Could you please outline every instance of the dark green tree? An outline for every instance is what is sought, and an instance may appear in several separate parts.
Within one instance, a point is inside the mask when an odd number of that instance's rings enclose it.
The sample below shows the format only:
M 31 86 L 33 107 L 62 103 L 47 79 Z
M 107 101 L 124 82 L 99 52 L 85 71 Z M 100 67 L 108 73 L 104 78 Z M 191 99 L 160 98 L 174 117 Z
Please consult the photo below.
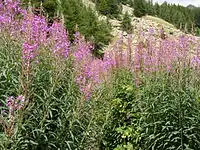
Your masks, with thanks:
M 121 23 L 121 26 L 122 30 L 127 32 L 128 33 L 132 33 L 132 28 L 131 19 L 130 15 L 126 12 L 123 17 L 123 19 Z
M 141 17 L 146 15 L 147 13 L 147 4 L 145 0 L 134 0 L 134 6 L 133 4 L 134 11 L 134 15 L 137 17 Z
M 102 14 L 110 17 L 115 17 L 117 18 L 121 12 L 120 1 L 118 0 L 97 0 L 95 1 L 97 10 Z
M 197 8 L 193 10 L 195 21 L 196 26 L 200 28 L 200 8 Z
M 155 3 L 154 8 L 154 15 L 159 16 L 160 12 L 160 5 L 157 3 Z
M 150 15 L 155 15 L 154 11 L 155 13 L 154 8 L 153 6 L 155 6 L 153 4 L 153 0 L 148 0 L 146 3 L 147 9 L 146 7 L 147 11 L 147 14 Z
M 76 26 L 78 27 L 78 31 L 86 37 L 86 39 L 93 42 L 96 50 L 102 49 L 105 45 L 109 44 L 110 40 L 111 40 L 111 36 L 110 31 L 111 33 L 111 28 L 109 24 L 105 21 L 100 21 L 91 8 L 86 7 L 81 1 L 73 0 L 62 0 L 62 7 L 65 20 L 65 25 L 68 30 L 72 41 L 73 39 L 73 35 L 76 31 Z

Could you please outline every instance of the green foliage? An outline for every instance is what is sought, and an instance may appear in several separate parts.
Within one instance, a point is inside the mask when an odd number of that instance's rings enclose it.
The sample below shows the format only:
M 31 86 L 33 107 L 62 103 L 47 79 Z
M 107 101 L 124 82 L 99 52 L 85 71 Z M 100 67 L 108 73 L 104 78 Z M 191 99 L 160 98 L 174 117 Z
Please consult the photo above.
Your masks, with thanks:
M 196 8 L 192 10 L 194 12 L 195 18 L 195 22 L 197 27 L 200 27 L 200 8 Z
M 178 5 L 172 5 L 165 2 L 165 3 L 161 4 L 159 9 L 159 13 L 157 14 L 156 15 L 165 20 L 173 24 L 178 28 L 187 32 L 187 31 L 192 32 L 193 30 L 194 20 L 194 16 L 193 12 L 189 9 L 185 7 Z
M 199 90 L 195 90 L 196 87 L 195 80 L 192 84 L 188 79 L 192 76 L 190 71 L 184 69 L 183 73 L 184 75 L 179 80 L 178 76 L 172 76 L 168 74 L 163 74 L 152 79 L 144 86 L 140 100 L 144 102 L 142 106 L 145 106 L 142 111 L 145 116 L 144 124 L 143 128 L 145 130 L 142 142 L 145 146 L 145 149 L 158 149 L 161 147 L 164 149 L 199 149 L 199 143 L 198 145 L 200 139 L 199 134 L 199 129 L 198 125 L 200 120 L 199 115 L 199 105 L 198 98 Z M 186 86 L 189 84 L 191 86 Z
M 144 0 L 134 0 L 133 9 L 134 7 L 134 15 L 137 17 L 141 17 L 146 15 L 147 13 L 146 1 Z
M 117 150 L 158 149 L 191 149 L 198 150 L 200 147 L 200 100 L 200 88 L 199 73 L 191 69 L 182 69 L 178 68 L 173 72 L 159 72 L 155 74 L 140 74 L 141 84 L 136 86 L 134 81 L 135 77 L 129 70 L 122 69 L 114 70 L 109 82 L 103 84 L 98 87 L 90 101 L 83 101 L 80 91 L 75 82 L 75 74 L 72 61 L 70 57 L 66 60 L 58 59 L 51 55 L 49 51 L 45 49 L 40 49 L 39 64 L 33 66 L 32 73 L 33 78 L 30 90 L 30 104 L 24 109 L 18 112 L 16 117 L 14 134 L 10 137 L 3 132 L 2 126 L 0 126 L 0 149 L 21 150 L 29 149 L 34 150 L 59 149 L 113 149 Z M 16 96 L 21 94 L 20 84 L 21 60 L 20 56 L 21 46 L 3 35 L 0 39 L 0 68 L 1 66 L 0 77 L 1 81 L 0 88 L 0 99 L 2 104 L 1 109 L 6 109 L 5 103 L 7 96 Z
M 59 5 L 58 0 L 44 0 L 43 5 L 43 6 L 50 17 L 53 17 L 55 14 L 57 10 L 58 12 L 58 7 L 59 9 L 58 5 L 59 7 L 58 3 Z
M 200 28 L 197 27 L 196 30 L 196 35 L 199 36 L 200 36 Z
M 137 142 L 140 138 L 140 126 L 138 126 L 137 122 L 139 117 L 137 113 L 136 113 L 138 108 L 135 107 L 135 103 L 138 103 L 132 100 L 135 99 L 135 95 L 136 87 L 133 87 L 133 75 L 127 70 L 117 70 L 119 71 L 115 71 L 113 76 L 112 83 L 113 87 L 111 88 L 115 98 L 111 102 L 111 115 L 109 120 L 109 124 L 105 127 L 105 135 L 103 141 L 104 146 L 102 147 L 105 149 L 109 148 L 110 149 L 116 149 L 114 150 L 122 149 L 126 149 L 130 150 L 133 148 L 137 147 Z
M 19 94 L 21 89 L 19 89 L 20 85 L 19 77 L 21 68 L 20 65 L 20 53 L 15 49 L 19 49 L 20 45 L 17 45 L 19 44 L 11 41 L 12 40 L 7 40 L 3 34 L 0 39 L 0 103 L 1 105 L 0 110 L 1 112 L 4 108 L 5 110 L 5 100 L 8 96 L 12 95 L 15 96 Z
M 105 21 L 100 21 L 97 16 L 93 11 L 91 8 L 87 8 L 82 2 L 83 1 L 73 0 L 44 0 L 43 2 L 43 6 L 45 11 L 51 19 L 52 18 L 57 14 L 59 15 L 63 14 L 64 15 L 65 23 L 67 29 L 69 33 L 72 42 L 74 37 L 74 33 L 78 30 L 81 34 L 85 36 L 87 40 L 93 42 L 95 47 L 96 52 L 94 53 L 98 53 L 98 50 L 100 50 L 106 45 L 108 45 L 112 37 L 111 34 L 111 27 L 109 23 Z M 35 1 L 37 0 L 31 0 L 32 4 L 37 8 L 40 8 L 40 4 L 41 0 Z M 115 6 L 112 6 L 112 9 L 115 10 Z M 25 1 L 26 3 L 27 5 L 27 1 Z M 111 5 L 111 3 L 108 4 Z
M 129 0 L 121 0 L 119 1 L 123 4 L 128 4 L 129 2 Z
M 42 5 L 42 10 L 43 8 L 45 12 L 49 14 L 47 15 L 51 18 L 53 18 L 55 15 L 58 9 L 58 0 L 30 0 L 31 5 L 35 8 L 41 8 L 41 3 Z M 24 0 L 21 1 L 23 2 L 25 6 L 28 6 L 28 2 L 30 1 Z
M 130 34 L 131 32 L 132 34 L 132 28 L 131 19 L 130 15 L 126 12 L 123 17 L 121 24 L 121 27 L 123 31 L 125 31 Z
M 147 15 L 145 14 L 156 16 L 165 20 L 174 25 L 178 28 L 185 31 L 186 32 L 194 32 L 195 25 L 198 26 L 199 14 L 198 8 L 193 10 L 183 6 L 172 4 L 165 2 L 160 5 L 157 3 L 153 4 L 153 1 L 151 0 L 146 1 L 144 0 L 134 0 L 132 5 L 130 6 L 134 8 L 134 15 L 137 17 L 141 17 Z
M 146 6 L 147 11 L 148 15 L 155 15 L 155 11 L 154 10 L 155 8 L 154 7 L 153 0 L 148 0 Z
M 120 5 L 120 1 L 118 0 L 97 0 L 95 1 L 97 10 L 102 14 L 110 17 L 116 17 L 116 19 L 121 12 Z
M 103 49 L 102 48 L 102 47 L 108 44 L 110 44 L 109 43 L 111 39 L 111 33 L 110 35 L 111 28 L 108 22 L 103 21 L 99 21 L 98 18 L 92 10 L 93 9 L 88 8 L 83 5 L 81 1 L 71 0 L 64 0 L 62 1 L 63 13 L 64 15 L 66 28 L 68 29 L 70 36 L 72 39 L 73 41 L 73 35 L 77 29 L 76 30 L 76 26 L 78 27 L 78 31 L 82 33 L 86 38 L 87 40 L 92 41 L 95 45 L 95 50 Z
M 32 78 L 29 90 L 30 94 L 30 102 L 28 106 L 16 113 L 15 128 L 14 132 L 12 136 L 7 136 L 4 132 L 2 125 L 2 118 L 4 114 L 0 114 L 0 149 L 21 150 L 37 150 L 58 149 L 62 150 L 67 149 L 71 150 L 80 149 L 90 149 L 138 150 L 159 149 L 192 149 L 196 150 L 200 149 L 200 85 L 199 74 L 198 70 L 176 68 L 173 72 L 158 72 L 154 73 L 137 75 L 142 84 L 136 86 L 134 74 L 129 70 L 121 69 L 113 69 L 110 80 L 96 88 L 94 93 L 90 101 L 84 101 L 75 81 L 75 73 L 71 56 L 64 60 L 54 57 L 49 50 L 40 48 L 38 58 L 39 64 L 34 64 L 31 72 Z M 13 40 L 3 34 L 0 38 L 0 100 L 1 104 L 0 111 L 4 110 L 8 111 L 6 105 L 6 100 L 8 96 L 17 96 L 22 94 L 21 69 L 21 46 Z M 65 5 L 63 2 L 64 9 L 62 10 L 65 15 L 66 21 L 66 26 L 73 28 L 77 23 L 69 20 L 78 19 L 75 21 L 80 21 L 79 29 L 88 31 L 84 34 L 98 32 L 98 37 L 104 39 L 104 34 L 100 31 L 104 29 L 104 26 L 94 29 L 87 29 L 88 26 L 97 27 L 99 24 L 95 20 L 92 11 L 84 11 L 86 8 L 79 3 L 74 4 L 72 0 Z M 84 16 L 89 16 L 86 25 L 82 23 Z M 124 23 L 129 23 L 128 19 L 124 17 Z M 68 7 L 68 3 L 77 7 Z M 75 15 L 80 9 L 82 13 Z M 66 15 L 68 11 L 72 14 Z M 72 16 L 76 18 L 69 18 Z
M 199 86 L 199 81 L 195 79 L 194 72 L 189 69 L 182 70 L 181 75 L 173 75 L 166 73 L 161 73 L 151 77 L 146 75 L 142 77 L 143 83 L 137 88 L 131 80 L 131 76 L 128 76 L 129 82 L 124 82 L 122 74 L 116 78 L 121 79 L 121 83 L 117 84 L 118 86 L 115 97 L 112 101 L 112 112 L 110 118 L 110 123 L 105 130 L 104 149 L 109 148 L 117 150 L 120 149 L 126 149 L 130 150 L 141 149 L 194 149 L 196 150 L 200 148 L 200 129 L 198 125 L 200 122 L 199 112 L 200 114 L 199 93 L 200 95 Z
M 81 94 L 75 82 L 75 76 L 72 61 L 70 57 L 66 60 L 56 58 L 50 53 L 48 49 L 40 49 L 39 64 L 35 64 L 32 69 L 32 83 L 30 89 L 30 103 L 26 108 L 18 112 L 15 121 L 15 132 L 11 137 L 7 136 L 3 131 L 1 124 L 2 119 L 0 115 L 0 149 L 20 150 L 24 150 L 28 149 L 33 150 L 60 149 L 67 149 L 71 150 L 78 149 L 93 149 L 99 146 L 99 142 L 102 137 L 102 130 L 108 120 L 109 110 L 108 112 L 109 104 L 105 101 L 101 100 L 102 96 L 97 97 L 92 101 L 86 102 L 81 98 Z M 22 94 L 20 82 L 21 67 L 20 55 L 21 47 L 11 40 L 2 36 L 0 39 L 1 46 L 0 47 L 0 62 L 1 66 L 0 77 L 1 81 L 0 88 L 0 94 L 1 106 L 0 110 L 7 110 L 6 103 L 7 97 L 12 96 L 16 96 Z M 105 92 L 104 98 L 108 96 Z

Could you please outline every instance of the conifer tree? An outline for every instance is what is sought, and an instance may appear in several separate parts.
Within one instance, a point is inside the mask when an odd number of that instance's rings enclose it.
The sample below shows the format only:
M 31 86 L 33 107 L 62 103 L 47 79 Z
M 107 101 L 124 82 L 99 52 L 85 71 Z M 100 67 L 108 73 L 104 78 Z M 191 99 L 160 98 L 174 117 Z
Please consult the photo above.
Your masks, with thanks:
M 159 16 L 160 14 L 160 5 L 157 3 L 155 3 L 154 8 L 154 15 Z
M 118 0 L 97 0 L 95 1 L 97 10 L 102 14 L 110 17 L 118 17 L 121 11 L 120 8 L 120 1 Z
M 147 4 L 145 0 L 134 0 L 134 7 L 133 5 L 134 11 L 134 15 L 137 17 L 141 17 L 146 15 L 147 13 Z
M 97 0 L 96 3 L 96 7 L 99 12 L 104 15 L 108 15 L 109 13 L 109 7 L 107 1 L 108 0 Z
M 127 13 L 129 12 L 126 12 L 123 17 L 123 19 L 121 23 L 122 30 L 127 32 L 128 33 L 132 33 L 132 29 L 131 18 L 129 14 Z

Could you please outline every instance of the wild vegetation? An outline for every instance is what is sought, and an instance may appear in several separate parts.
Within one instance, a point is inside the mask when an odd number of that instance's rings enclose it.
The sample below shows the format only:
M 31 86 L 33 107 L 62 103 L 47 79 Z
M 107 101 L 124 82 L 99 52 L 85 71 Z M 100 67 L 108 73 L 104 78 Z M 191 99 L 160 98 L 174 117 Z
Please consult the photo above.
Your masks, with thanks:
M 149 15 L 156 16 L 163 19 L 176 26 L 177 28 L 182 30 L 188 33 L 196 33 L 199 27 L 200 22 L 199 19 L 200 19 L 199 12 L 199 8 L 197 8 L 191 9 L 180 5 L 170 4 L 166 2 L 165 2 L 161 4 L 155 3 L 154 5 L 153 0 L 113 0 L 112 2 L 109 0 L 93 0 L 97 5 L 97 10 L 104 15 L 109 16 L 114 16 L 114 17 L 118 16 L 118 19 L 121 12 L 121 4 L 128 4 L 129 6 L 134 8 L 134 12 L 133 13 L 136 17 L 140 17 L 144 16 L 148 14 Z
M 199 78 L 200 60 L 200 47 L 198 38 L 187 35 L 163 39 L 155 37 L 153 28 L 147 33 L 142 33 L 134 48 L 131 33 L 126 40 L 122 37 L 110 50 L 105 52 L 103 59 L 98 59 L 93 56 L 94 45 L 90 42 L 77 30 L 71 41 L 63 19 L 55 19 L 51 25 L 48 24 L 48 18 L 40 14 L 34 14 L 32 8 L 24 9 L 17 0 L 0 0 L 0 103 L 0 149 L 19 150 L 43 150 L 50 149 L 71 150 L 106 149 L 123 150 L 178 149 L 200 149 L 200 82 Z M 126 42 L 126 48 L 123 47 Z
M 121 5 L 119 0 L 93 0 L 93 2 L 95 2 L 97 10 L 102 14 L 107 16 L 110 17 L 114 17 L 118 18 L 120 13 L 121 13 L 121 7 L 120 7 Z
M 67 27 L 71 40 L 73 39 L 73 35 L 78 27 L 80 32 L 89 40 L 95 44 L 95 49 L 97 50 L 101 49 L 110 42 L 112 37 L 110 33 L 111 27 L 109 23 L 105 21 L 99 20 L 97 14 L 96 16 L 94 12 L 91 8 L 86 8 L 82 2 L 77 0 L 30 0 L 31 4 L 36 8 L 41 8 L 41 4 L 49 18 L 53 18 L 55 16 L 61 16 L 65 18 L 65 24 Z M 96 4 L 96 9 L 99 13 L 108 17 L 109 18 L 116 18 L 122 21 L 123 15 L 121 18 L 122 10 L 122 4 L 127 5 L 134 8 L 133 14 L 137 17 L 141 17 L 147 15 L 156 16 L 165 20 L 177 27 L 179 29 L 188 33 L 193 33 L 198 35 L 199 31 L 200 24 L 199 7 L 194 7 L 193 9 L 185 7 L 180 5 L 170 4 L 166 2 L 160 5 L 157 3 L 154 4 L 152 0 L 90 0 Z M 28 1 L 23 0 L 24 4 L 28 6 Z M 90 26 L 90 28 L 87 27 Z
M 106 45 L 108 45 L 111 39 L 112 38 L 111 33 L 112 28 L 108 22 L 102 20 L 100 21 L 97 16 L 92 9 L 86 7 L 82 2 L 83 1 L 75 0 L 31 0 L 30 4 L 34 6 L 36 12 L 38 11 L 42 11 L 46 16 L 48 15 L 50 25 L 55 19 L 63 19 L 63 17 L 65 21 L 65 25 L 68 31 L 69 35 L 70 41 L 74 41 L 74 36 L 73 36 L 77 30 L 82 34 L 84 35 L 86 39 L 91 41 L 94 45 L 96 51 L 94 52 L 98 54 L 98 50 L 100 50 Z M 28 3 L 29 4 L 27 0 L 23 0 L 25 6 L 28 7 Z
M 134 2 L 132 6 L 136 11 L 134 11 L 135 16 L 139 16 L 139 17 L 143 16 L 147 14 L 151 15 L 156 16 L 165 20 L 174 25 L 178 28 L 186 32 L 192 32 L 194 33 L 197 26 L 196 21 L 195 23 L 195 18 L 197 18 L 197 16 L 194 12 L 194 10 L 192 10 L 186 7 L 180 5 L 170 4 L 166 2 L 165 2 L 160 5 L 157 3 L 153 4 L 153 1 L 151 0 L 148 1 L 144 0 L 134 0 Z

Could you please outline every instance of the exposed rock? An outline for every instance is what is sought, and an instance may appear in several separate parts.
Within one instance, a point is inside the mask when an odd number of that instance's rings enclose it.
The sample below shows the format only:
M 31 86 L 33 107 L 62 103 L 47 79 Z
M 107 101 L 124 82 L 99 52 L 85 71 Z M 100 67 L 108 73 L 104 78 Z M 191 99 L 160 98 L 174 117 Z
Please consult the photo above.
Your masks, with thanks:
M 147 16 L 140 18 L 134 17 L 132 14 L 134 9 L 128 6 L 124 5 L 122 5 L 122 12 L 124 15 L 127 11 L 132 17 L 132 21 L 131 23 L 133 27 L 133 47 L 136 44 L 142 34 L 145 35 L 151 34 L 152 35 L 156 38 L 164 39 L 168 37 L 170 38 L 177 37 L 183 35 L 185 35 L 185 33 L 184 33 L 178 29 L 177 29 L 171 24 L 159 18 L 151 16 Z M 99 17 L 99 20 L 104 20 L 104 21 L 108 20 L 111 24 L 112 25 L 112 29 L 111 33 L 113 36 L 112 42 L 104 49 L 107 50 L 111 48 L 116 41 L 120 39 L 120 37 L 124 36 L 124 39 L 127 39 L 128 35 L 128 33 L 122 31 L 121 28 L 121 21 L 120 21 L 116 19 L 109 19 L 105 16 L 98 14 L 98 13 L 95 8 L 95 4 L 89 0 L 82 0 L 87 7 L 91 7 Z M 198 38 L 196 37 L 192 36 L 195 38 Z

